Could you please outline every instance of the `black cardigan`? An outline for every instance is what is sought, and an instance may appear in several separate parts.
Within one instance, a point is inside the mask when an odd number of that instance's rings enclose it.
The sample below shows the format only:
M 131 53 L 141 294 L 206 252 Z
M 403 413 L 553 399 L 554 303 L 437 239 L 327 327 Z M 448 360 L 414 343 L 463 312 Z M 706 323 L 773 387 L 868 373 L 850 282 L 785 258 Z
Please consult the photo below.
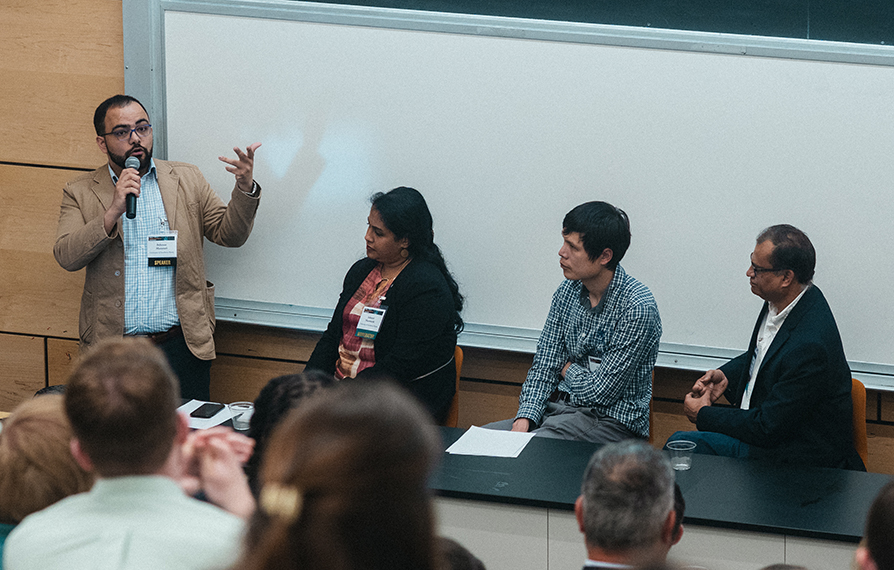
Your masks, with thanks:
M 455 362 L 451 361 L 456 345 L 454 326 L 458 316 L 455 310 L 453 298 L 445 279 L 437 267 L 428 262 L 414 259 L 396 277 L 380 305 L 388 307 L 374 342 L 375 365 L 358 374 L 358 378 L 388 375 L 409 389 L 427 408 L 439 424 L 445 418 L 455 391 Z M 367 257 L 355 263 L 347 273 L 339 300 L 327 329 L 317 344 L 307 364 L 306 369 L 318 369 L 328 373 L 334 373 L 338 356 L 338 348 L 342 335 L 342 316 L 347 303 L 378 262 Z

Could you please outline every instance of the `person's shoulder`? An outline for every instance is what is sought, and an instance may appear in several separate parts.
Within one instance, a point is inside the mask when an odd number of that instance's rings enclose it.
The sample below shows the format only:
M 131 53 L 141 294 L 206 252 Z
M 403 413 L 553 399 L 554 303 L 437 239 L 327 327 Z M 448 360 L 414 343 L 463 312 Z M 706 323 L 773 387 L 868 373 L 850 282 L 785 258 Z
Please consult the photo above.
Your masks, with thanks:
M 65 498 L 40 511 L 28 515 L 10 532 L 5 543 L 4 550 L 13 555 L 21 551 L 28 551 L 33 548 L 41 549 L 60 532 L 71 528 L 66 522 L 76 522 L 82 506 L 88 499 L 90 493 L 79 493 Z
M 419 279 L 441 281 L 445 281 L 443 275 L 436 265 L 428 261 L 417 259 L 411 262 L 404 270 L 409 276 L 413 276 Z
M 347 273 L 348 277 L 360 275 L 365 278 L 378 262 L 367 257 L 365 257 L 358 260 L 352 264 Z
M 624 300 L 625 304 L 657 308 L 657 304 L 653 295 L 649 288 L 637 279 L 631 276 L 619 265 L 615 271 L 619 274 L 617 294 L 620 298 Z
M 191 171 L 198 171 L 199 169 L 197 166 L 187 162 L 166 160 L 157 159 L 153 159 L 157 169 L 161 170 L 162 169 L 180 171 L 180 170 Z
M 219 530 L 241 533 L 245 525 L 243 519 L 210 503 L 206 502 L 184 495 L 180 508 L 180 517 L 189 516 L 200 522 L 203 521 L 206 526 L 215 528 Z
M 108 172 L 108 165 L 106 164 L 92 171 L 82 172 L 67 182 L 67 186 L 74 187 L 88 185 L 96 181 L 100 181 L 104 174 L 110 181 L 111 177 Z

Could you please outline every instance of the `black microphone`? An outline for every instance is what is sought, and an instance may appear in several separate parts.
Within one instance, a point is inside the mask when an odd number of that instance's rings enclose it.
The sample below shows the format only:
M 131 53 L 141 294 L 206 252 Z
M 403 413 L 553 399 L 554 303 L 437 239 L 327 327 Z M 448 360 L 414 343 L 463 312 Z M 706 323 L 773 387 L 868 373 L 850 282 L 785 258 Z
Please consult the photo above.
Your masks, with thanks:
M 129 220 L 135 218 L 136 212 L 136 195 L 128 193 L 125 198 L 126 200 L 126 216 Z M 129 156 L 125 161 L 125 168 L 131 168 L 139 171 L 140 161 L 137 157 Z

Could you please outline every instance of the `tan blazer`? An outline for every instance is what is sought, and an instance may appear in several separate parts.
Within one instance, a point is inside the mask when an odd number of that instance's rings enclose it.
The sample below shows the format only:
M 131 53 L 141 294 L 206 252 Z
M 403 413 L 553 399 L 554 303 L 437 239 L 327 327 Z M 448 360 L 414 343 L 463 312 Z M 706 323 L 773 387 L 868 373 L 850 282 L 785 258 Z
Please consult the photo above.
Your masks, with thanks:
M 213 284 L 206 281 L 203 252 L 203 236 L 222 246 L 240 247 L 250 234 L 261 194 L 251 197 L 234 188 L 229 205 L 225 204 L 211 188 L 197 167 L 184 163 L 155 160 L 159 188 L 171 229 L 178 230 L 178 255 L 176 273 L 176 304 L 186 343 L 197 358 L 207 360 L 215 358 L 213 334 L 215 324 Z M 80 311 L 79 332 L 82 351 L 100 339 L 123 336 L 125 291 L 124 278 L 124 251 L 120 219 L 109 237 L 103 227 L 103 215 L 113 201 L 114 189 L 108 166 L 104 165 L 96 170 L 73 179 L 64 188 L 54 253 L 57 262 L 65 269 L 71 271 L 87 268 Z

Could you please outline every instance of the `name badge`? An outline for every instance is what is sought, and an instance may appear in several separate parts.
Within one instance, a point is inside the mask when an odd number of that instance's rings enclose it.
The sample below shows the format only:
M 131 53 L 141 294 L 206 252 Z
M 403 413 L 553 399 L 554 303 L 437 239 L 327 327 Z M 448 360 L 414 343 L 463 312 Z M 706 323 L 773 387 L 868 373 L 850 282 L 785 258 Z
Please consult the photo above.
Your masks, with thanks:
M 601 364 L 601 358 L 596 357 L 592 356 L 588 356 L 588 364 L 590 372 L 597 372 Z
M 379 330 L 388 307 L 382 306 L 377 308 L 369 307 L 364 307 L 360 316 L 355 336 L 368 339 L 375 339 Z
M 167 233 L 149 236 L 147 246 L 148 263 L 149 267 L 172 267 L 176 266 L 177 256 L 177 230 Z

